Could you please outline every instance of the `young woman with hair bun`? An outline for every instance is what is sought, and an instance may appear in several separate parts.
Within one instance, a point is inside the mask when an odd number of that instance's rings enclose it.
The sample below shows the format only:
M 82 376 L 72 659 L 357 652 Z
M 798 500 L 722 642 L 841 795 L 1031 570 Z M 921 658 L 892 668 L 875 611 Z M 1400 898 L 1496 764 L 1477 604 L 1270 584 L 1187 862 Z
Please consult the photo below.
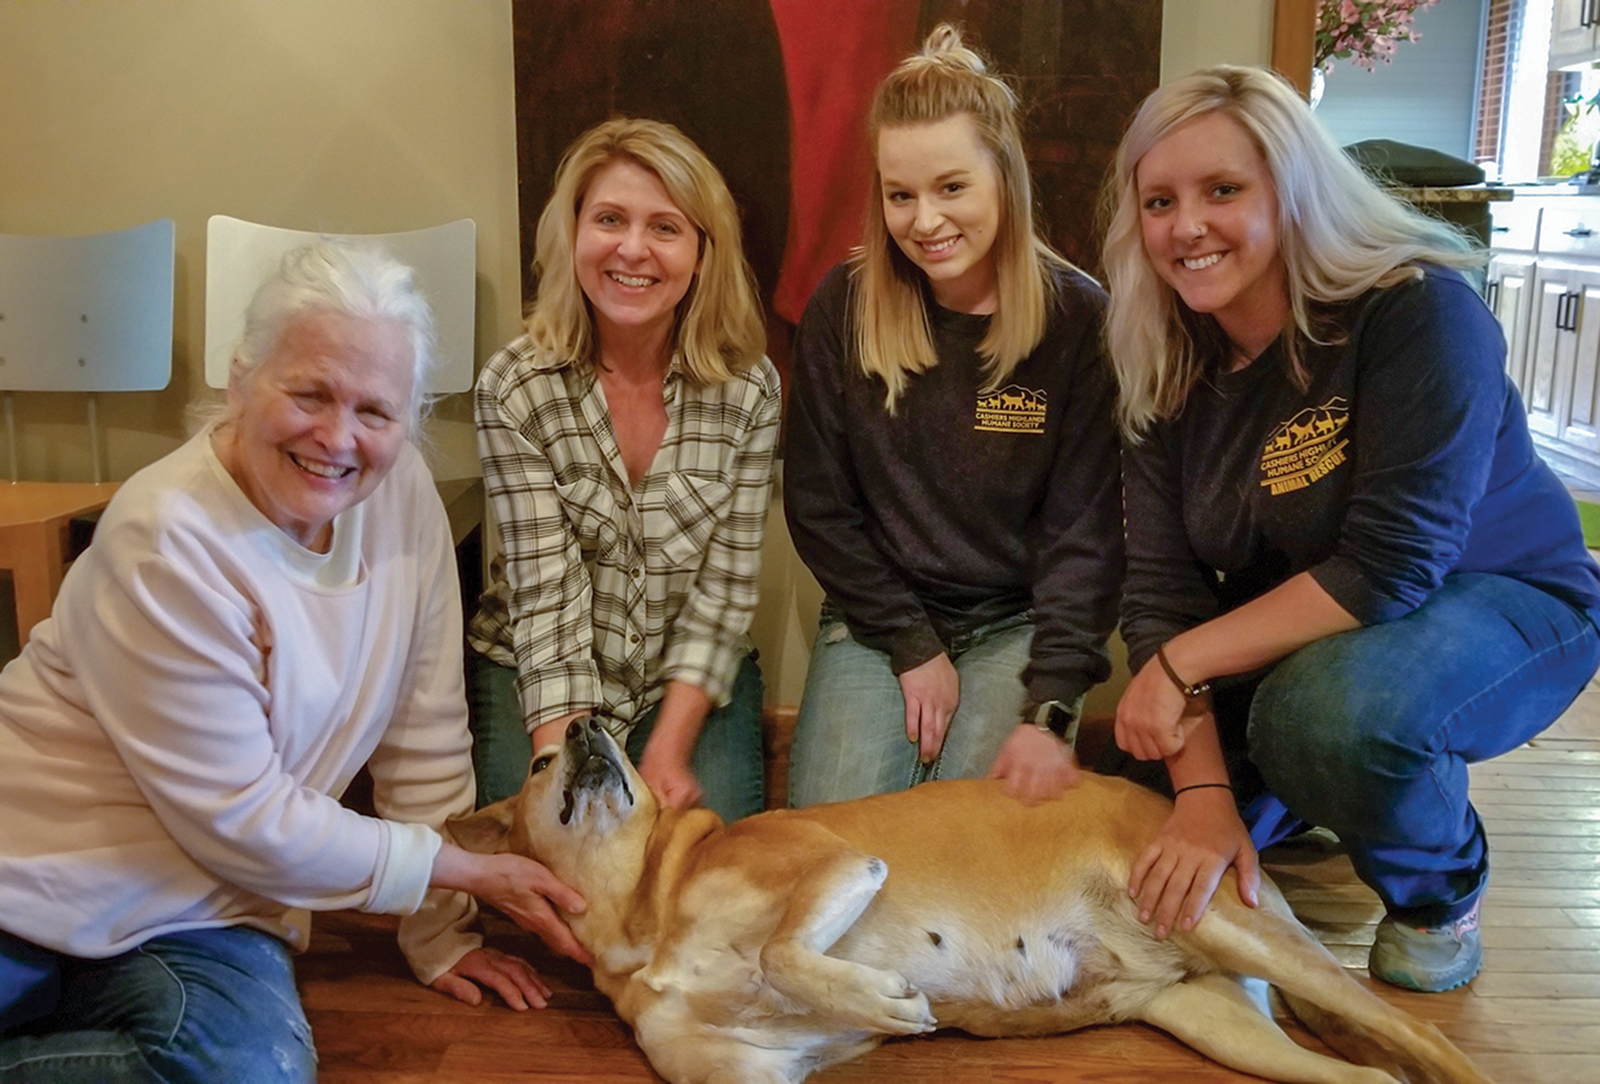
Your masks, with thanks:
M 1100 348 L 1104 292 L 1052 250 L 1036 228 L 1014 92 L 952 28 L 942 25 L 878 87 L 868 122 L 876 169 L 862 248 L 821 282 L 798 328 L 784 470 L 785 510 L 796 549 L 827 593 L 800 709 L 791 763 L 791 803 L 805 805 L 906 788 L 927 779 L 995 774 L 1029 801 L 1051 797 L 1074 778 L 1072 743 L 1083 694 L 1110 672 L 1104 644 L 1112 627 L 1123 558 L 1114 386 Z

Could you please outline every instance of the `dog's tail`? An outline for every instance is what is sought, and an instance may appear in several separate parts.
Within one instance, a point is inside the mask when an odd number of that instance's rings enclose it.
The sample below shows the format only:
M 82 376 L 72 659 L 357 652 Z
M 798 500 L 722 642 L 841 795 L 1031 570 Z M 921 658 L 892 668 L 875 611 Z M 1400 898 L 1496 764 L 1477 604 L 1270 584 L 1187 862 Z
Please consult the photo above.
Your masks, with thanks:
M 1493 1083 L 1436 1028 L 1384 1001 L 1356 981 L 1320 943 L 1294 919 L 1284 899 L 1270 883 L 1262 883 L 1260 910 L 1250 911 L 1224 885 L 1204 918 L 1186 939 L 1207 960 L 1222 969 L 1266 980 L 1279 988 L 1293 1012 L 1327 1044 L 1352 1061 L 1383 1069 L 1407 1084 L 1489 1084 Z

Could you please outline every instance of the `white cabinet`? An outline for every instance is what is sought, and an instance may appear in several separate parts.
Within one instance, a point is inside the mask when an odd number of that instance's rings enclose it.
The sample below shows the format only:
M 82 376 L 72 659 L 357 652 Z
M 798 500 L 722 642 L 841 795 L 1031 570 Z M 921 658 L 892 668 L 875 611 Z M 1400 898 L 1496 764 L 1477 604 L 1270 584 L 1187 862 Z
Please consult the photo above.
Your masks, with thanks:
M 1516 202 L 1493 207 L 1494 241 L 1484 297 L 1500 321 L 1507 340 L 1507 370 L 1523 397 L 1534 441 L 1549 464 L 1587 486 L 1600 487 L 1600 198 L 1551 197 L 1522 203 Z
M 1553 12 L 1552 33 L 1548 66 L 1551 70 L 1595 59 L 1600 52 L 1600 0 L 1556 0 Z
M 1539 261 L 1535 274 L 1533 319 L 1528 338 L 1523 392 L 1530 426 L 1545 458 L 1560 470 L 1586 479 L 1600 476 L 1600 384 L 1600 262 L 1587 266 L 1555 260 Z
M 1533 313 L 1534 278 L 1541 209 L 1534 205 L 1513 201 L 1490 204 L 1492 253 L 1485 278 L 1484 298 L 1502 325 L 1507 345 L 1506 366 L 1511 378 L 1526 399 L 1525 374 L 1529 332 Z
M 1526 400 L 1528 393 L 1524 380 L 1527 351 L 1527 338 L 1531 324 L 1534 289 L 1535 257 L 1531 254 L 1496 254 L 1488 265 L 1485 298 L 1503 328 L 1507 344 L 1506 368 L 1513 381 Z

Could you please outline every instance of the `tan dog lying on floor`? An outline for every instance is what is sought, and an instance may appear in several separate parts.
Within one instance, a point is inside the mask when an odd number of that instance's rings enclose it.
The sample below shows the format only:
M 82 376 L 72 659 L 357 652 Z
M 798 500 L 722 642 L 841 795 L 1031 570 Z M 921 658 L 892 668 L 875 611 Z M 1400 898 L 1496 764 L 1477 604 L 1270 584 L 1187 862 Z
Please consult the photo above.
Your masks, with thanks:
M 1476 1082 L 1487 1081 L 1437 1030 L 1388 1005 L 1357 983 L 1301 925 L 1265 878 L 1258 910 L 1241 904 L 1231 872 L 1195 930 L 1156 941 L 1125 890 L 1132 861 L 1171 808 L 1159 797 L 1123 780 L 1088 775 L 1059 800 L 1028 808 L 1007 796 L 998 781 L 950 781 L 854 802 L 762 814 L 727 827 L 710 811 L 662 811 L 614 741 L 593 720 L 570 724 L 565 743 L 538 751 L 521 794 L 451 824 L 456 841 L 475 851 L 509 850 L 536 858 L 588 899 L 588 911 L 568 918 L 578 939 L 594 956 L 594 980 L 629 1024 L 656 1070 L 674 1084 L 796 1084 L 813 1071 L 866 1052 L 883 1039 L 953 1027 L 981 1036 L 1037 1035 L 1126 1020 L 1145 1020 L 1233 1069 L 1284 1082 Z M 1299 1017 L 1357 1066 L 1303 1049 L 1286 1036 L 1264 1011 L 1264 988 L 1241 975 L 1276 984 Z

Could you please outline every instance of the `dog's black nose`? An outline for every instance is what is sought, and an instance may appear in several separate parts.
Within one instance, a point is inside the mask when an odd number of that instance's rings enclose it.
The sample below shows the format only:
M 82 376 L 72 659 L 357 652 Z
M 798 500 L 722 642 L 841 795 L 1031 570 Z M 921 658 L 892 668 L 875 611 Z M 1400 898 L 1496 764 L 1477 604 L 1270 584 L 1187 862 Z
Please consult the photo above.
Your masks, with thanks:
M 581 733 L 583 726 L 583 720 L 572 720 L 567 728 L 565 738 L 570 741 L 575 738 Z

